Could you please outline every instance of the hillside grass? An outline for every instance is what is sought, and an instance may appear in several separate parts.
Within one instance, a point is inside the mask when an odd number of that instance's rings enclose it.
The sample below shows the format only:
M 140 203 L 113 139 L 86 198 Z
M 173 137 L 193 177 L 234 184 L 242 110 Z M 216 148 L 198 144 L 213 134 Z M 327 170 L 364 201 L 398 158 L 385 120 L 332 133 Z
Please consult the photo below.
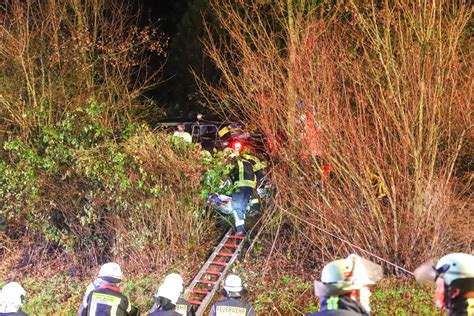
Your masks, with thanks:
M 265 277 L 248 279 L 248 293 L 245 298 L 254 306 L 258 315 L 300 315 L 304 313 L 317 311 L 319 307 L 318 299 L 313 296 L 312 280 L 304 280 L 298 276 L 289 274 L 276 278 Z M 75 315 L 86 287 L 91 280 L 62 274 L 58 274 L 49 278 L 38 276 L 25 278 L 20 281 L 28 293 L 24 310 L 32 315 L 59 315 L 64 316 Z M 441 311 L 436 309 L 433 302 L 434 289 L 420 287 L 413 280 L 400 278 L 391 278 L 385 280 L 374 288 L 371 303 L 373 310 L 372 315 L 444 315 Z M 153 304 L 153 295 L 162 281 L 164 275 L 137 275 L 129 276 L 122 286 L 123 291 L 130 299 L 133 304 L 139 307 L 142 313 L 149 310 Z M 244 272 L 243 277 L 247 277 Z

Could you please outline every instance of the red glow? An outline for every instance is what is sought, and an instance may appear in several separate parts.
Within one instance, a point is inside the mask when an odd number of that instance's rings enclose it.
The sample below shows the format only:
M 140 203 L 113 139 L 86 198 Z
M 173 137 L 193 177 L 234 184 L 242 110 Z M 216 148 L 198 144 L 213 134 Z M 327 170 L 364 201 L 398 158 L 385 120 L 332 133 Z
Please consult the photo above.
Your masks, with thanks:
M 239 142 L 237 141 L 233 143 L 232 146 L 233 149 L 239 151 L 242 149 L 242 144 Z

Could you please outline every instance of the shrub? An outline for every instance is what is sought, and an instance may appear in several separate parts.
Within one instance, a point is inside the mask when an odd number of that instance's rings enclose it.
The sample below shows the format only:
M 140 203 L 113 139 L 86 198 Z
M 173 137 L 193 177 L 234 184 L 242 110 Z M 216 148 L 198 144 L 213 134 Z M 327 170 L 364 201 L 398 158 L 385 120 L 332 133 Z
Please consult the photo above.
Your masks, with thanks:
M 274 166 L 269 179 L 277 191 L 274 210 L 270 211 L 262 227 L 276 227 L 277 233 L 281 224 L 289 223 L 296 235 L 295 239 L 317 247 L 321 255 L 316 260 L 323 260 L 356 251 L 366 250 L 410 268 L 423 260 L 450 250 L 467 251 L 470 245 L 464 241 L 473 239 L 472 231 L 460 224 L 466 195 L 461 196 L 456 187 L 463 178 L 459 157 L 466 157 L 472 137 L 467 135 L 469 124 L 462 118 L 467 112 L 472 94 L 468 56 L 464 54 L 466 26 L 470 15 L 469 3 L 463 2 L 451 6 L 449 1 L 414 3 L 410 1 L 379 4 L 356 2 L 343 6 L 290 1 L 276 5 L 271 1 L 238 1 L 214 0 L 213 6 L 224 35 L 217 38 L 210 30 L 205 45 L 208 54 L 222 73 L 221 84 L 216 87 L 201 81 L 203 95 L 219 110 L 223 109 L 260 130 L 268 141 L 267 148 Z M 367 169 L 378 175 L 388 194 L 383 202 L 377 199 Z M 324 165 L 334 168 L 331 178 L 322 176 Z
M 109 110 L 101 112 L 101 116 L 97 118 L 103 127 L 115 127 L 124 121 L 122 117 L 134 117 L 143 106 L 136 106 L 143 103 L 137 101 L 143 91 L 157 83 L 156 76 L 161 70 L 151 70 L 147 62 L 151 54 L 163 55 L 168 40 L 153 27 L 138 27 L 138 16 L 130 2 L 112 0 L 86 1 L 30 0 L 22 1 L 8 0 L 3 2 L 0 8 L 0 56 L 0 83 L 2 90 L 0 97 L 0 130 L 2 135 L 7 132 L 22 136 L 25 141 L 39 128 L 61 121 L 67 114 L 91 99 L 105 100 Z
M 213 229 L 209 220 L 210 216 L 199 197 L 201 190 L 201 176 L 204 166 L 199 152 L 191 148 L 175 146 L 168 135 L 150 132 L 144 125 L 131 124 L 121 132 L 106 128 L 97 123 L 96 117 L 108 107 L 92 101 L 86 106 L 77 109 L 55 125 L 40 130 L 37 137 L 26 143 L 17 137 L 4 145 L 9 158 L 0 162 L 0 217 L 5 219 L 9 236 L 23 236 L 25 231 L 37 241 L 32 246 L 47 249 L 57 249 L 76 253 L 84 263 L 94 264 L 115 258 L 136 267 L 153 267 L 172 263 L 179 255 L 168 256 L 170 252 L 183 255 L 201 243 Z M 30 258 L 35 262 L 38 258 Z

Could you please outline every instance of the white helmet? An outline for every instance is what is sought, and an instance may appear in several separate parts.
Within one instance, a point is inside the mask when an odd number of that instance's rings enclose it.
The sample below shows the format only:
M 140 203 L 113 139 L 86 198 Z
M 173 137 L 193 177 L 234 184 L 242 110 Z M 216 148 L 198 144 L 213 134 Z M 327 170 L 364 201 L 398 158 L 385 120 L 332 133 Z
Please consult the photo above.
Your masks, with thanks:
M 416 278 L 418 282 L 435 282 L 437 277 L 442 277 L 445 283 L 449 286 L 454 280 L 468 278 L 474 278 L 474 256 L 466 253 L 453 253 L 446 255 L 439 260 L 435 266 L 431 263 L 426 263 L 417 268 L 414 272 Z
M 182 277 L 179 274 L 175 273 L 170 273 L 172 274 L 167 275 L 164 280 L 164 284 L 178 288 L 180 290 L 180 294 L 183 290 L 184 284 Z
M 0 292 L 0 313 L 13 313 L 18 312 L 22 305 L 23 305 L 26 294 L 26 292 L 20 284 L 16 282 L 10 282 L 3 287 Z
M 234 274 L 229 274 L 226 278 L 224 282 L 224 288 L 227 293 L 231 292 L 235 293 L 239 293 L 243 290 L 242 281 L 240 277 Z
M 183 290 L 183 279 L 178 273 L 173 273 L 166 276 L 162 285 L 158 289 L 154 297 L 161 297 L 169 299 L 175 305 Z
M 334 261 L 331 262 L 324 267 L 321 276 L 321 282 L 315 280 L 315 292 L 318 297 L 326 297 L 335 294 L 340 294 L 354 290 L 358 290 L 367 285 L 372 285 L 382 278 L 383 272 L 381 266 L 376 264 L 357 255 L 352 254 L 347 258 Z
M 110 263 L 103 264 L 100 269 L 98 275 L 98 277 L 112 283 L 118 283 L 123 280 L 123 275 L 121 270 L 120 265 L 114 262 L 108 262 Z

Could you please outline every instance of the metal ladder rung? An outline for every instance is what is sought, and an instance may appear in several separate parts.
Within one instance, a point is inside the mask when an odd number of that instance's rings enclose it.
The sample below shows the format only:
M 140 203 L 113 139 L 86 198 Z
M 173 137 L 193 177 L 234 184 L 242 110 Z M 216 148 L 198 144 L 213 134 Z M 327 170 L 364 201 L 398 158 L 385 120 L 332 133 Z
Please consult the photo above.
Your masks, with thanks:
M 235 244 L 227 244 L 227 243 L 222 246 L 226 247 L 233 248 L 238 248 L 239 245 Z
M 239 255 L 244 243 L 245 237 L 237 235 L 231 235 L 234 229 L 230 228 L 225 234 L 219 243 L 214 249 L 212 253 L 206 262 L 201 268 L 185 292 L 183 298 L 188 299 L 188 303 L 195 305 L 197 316 L 203 316 L 217 291 L 222 280 L 230 267 Z M 216 266 L 221 267 L 220 269 L 215 269 Z M 212 264 L 214 268 L 211 267 Z
M 203 273 L 213 275 L 221 275 L 221 272 L 217 271 L 211 271 L 207 270 Z
M 197 283 L 211 284 L 213 285 L 217 283 L 214 281 L 206 280 L 202 279 L 196 282 L 199 282 Z
M 211 292 L 203 290 L 196 289 L 192 289 L 191 292 L 197 294 L 201 294 L 206 295 Z

